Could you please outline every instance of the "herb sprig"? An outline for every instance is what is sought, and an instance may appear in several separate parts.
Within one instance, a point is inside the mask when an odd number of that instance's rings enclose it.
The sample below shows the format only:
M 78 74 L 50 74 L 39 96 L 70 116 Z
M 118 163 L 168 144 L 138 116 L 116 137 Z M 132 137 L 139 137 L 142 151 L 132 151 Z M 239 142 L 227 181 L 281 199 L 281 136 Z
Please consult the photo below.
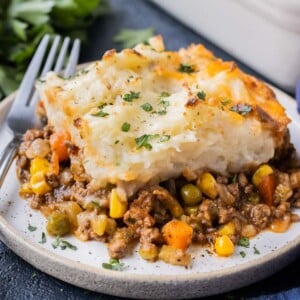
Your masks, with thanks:
M 141 107 L 144 111 L 149 112 L 153 110 L 153 108 L 151 104 L 149 103 L 143 103 L 145 104 L 141 105 Z
M 97 117 L 105 117 L 109 115 L 109 113 L 103 111 L 103 110 L 105 107 L 106 105 L 107 107 L 107 103 L 103 103 L 101 104 L 97 107 L 98 111 L 92 113 L 91 115 Z
M 195 70 L 194 66 L 187 64 L 180 64 L 180 67 L 178 69 L 179 72 L 183 73 L 187 73 L 189 74 L 195 72 Z
M 45 232 L 42 232 L 41 241 L 40 241 L 37 243 L 44 244 L 47 242 L 47 241 Z
M 37 227 L 35 226 L 33 226 L 30 224 L 29 223 L 27 229 L 31 232 L 33 232 L 37 230 Z
M 164 134 L 160 136 L 159 134 L 155 134 L 153 135 L 149 134 L 145 134 L 135 139 L 136 145 L 137 145 L 136 149 L 147 148 L 145 149 L 150 150 L 152 149 L 152 145 L 149 143 L 153 140 L 158 138 L 158 142 L 161 143 L 166 142 L 170 140 L 171 136 L 169 135 Z
M 131 124 L 126 122 L 124 122 L 121 128 L 122 131 L 124 132 L 128 132 L 130 130 L 131 126 Z
M 64 250 L 68 248 L 74 251 L 78 250 L 76 249 L 78 248 L 74 245 L 65 240 L 61 239 L 61 237 L 59 236 L 57 236 L 52 244 L 52 247 L 55 249 L 59 247 L 62 250 Z
M 201 100 L 206 100 L 206 93 L 202 90 L 203 91 L 199 91 L 197 94 L 197 97 Z
M 151 150 L 152 149 L 152 145 L 150 143 L 153 139 L 158 137 L 160 136 L 156 134 L 154 135 L 149 134 L 145 134 L 137 138 L 135 138 L 135 140 L 137 147 L 135 148 L 139 149 L 143 148 L 143 147 L 147 149 L 147 150 Z
M 127 269 L 127 265 L 126 267 L 125 264 L 119 261 L 119 259 L 110 258 L 109 263 L 102 263 L 102 268 L 115 271 L 125 271 L 123 270 Z
M 245 237 L 243 237 L 238 240 L 238 245 L 244 247 L 248 248 L 250 244 L 249 238 Z

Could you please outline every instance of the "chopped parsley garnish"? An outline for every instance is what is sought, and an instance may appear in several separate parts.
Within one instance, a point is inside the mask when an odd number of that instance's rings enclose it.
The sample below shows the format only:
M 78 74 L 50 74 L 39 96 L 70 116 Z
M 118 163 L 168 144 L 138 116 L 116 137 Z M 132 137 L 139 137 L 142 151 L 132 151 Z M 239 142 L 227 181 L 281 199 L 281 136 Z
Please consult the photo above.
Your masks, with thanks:
M 52 247 L 55 249 L 59 247 L 60 247 L 61 250 L 66 250 L 64 249 L 68 248 L 74 251 L 78 249 L 77 248 L 75 245 L 73 245 L 67 241 L 62 239 L 58 236 L 57 236 L 52 244 Z
M 136 146 L 137 144 L 137 149 L 146 148 L 147 150 L 151 150 L 152 149 L 152 145 L 149 142 L 155 138 L 156 138 L 160 135 L 153 135 L 145 134 L 137 138 L 135 138 Z
M 162 143 L 163 142 L 167 142 L 172 137 L 169 135 L 165 135 L 159 136 L 159 134 L 150 135 L 146 134 L 143 135 L 135 139 L 136 145 L 137 145 L 137 149 L 146 148 L 147 150 L 151 150 L 152 149 L 152 145 L 149 143 L 154 139 L 159 138 L 158 142 Z
M 124 132 L 128 132 L 130 129 L 131 125 L 129 123 L 125 122 L 124 122 L 121 128 L 122 131 Z
M 132 78 L 133 80 L 134 76 L 132 75 L 130 75 L 127 80 L 127 82 L 130 82 Z
M 60 238 L 61 237 L 57 236 L 52 244 L 52 247 L 55 249 L 59 246 L 60 242 Z
M 243 116 L 252 111 L 252 107 L 250 105 L 244 104 L 237 104 L 233 105 L 230 109 L 232 111 L 240 114 L 243 115 Z
M 60 245 L 61 250 L 65 250 L 67 248 L 72 249 L 70 250 L 76 251 L 77 249 L 78 248 L 74 245 L 65 240 L 61 240 Z
M 159 103 L 161 104 L 163 108 L 157 112 L 159 115 L 165 115 L 167 112 L 167 108 L 170 104 L 170 102 L 166 100 L 163 100 Z
M 246 247 L 248 248 L 250 244 L 249 239 L 247 237 L 243 237 L 239 239 L 238 244 L 239 246 Z
M 45 232 L 42 232 L 41 241 L 38 242 L 41 244 L 45 244 L 47 241 L 46 237 Z
M 134 99 L 138 99 L 140 96 L 140 92 L 136 92 L 138 93 L 131 91 L 129 92 L 131 93 L 124 94 L 122 97 L 124 101 L 128 102 L 132 102 Z
M 162 106 L 166 109 L 170 104 L 169 101 L 165 100 L 162 100 L 161 102 Z
M 117 140 L 113 143 L 116 144 L 120 143 L 119 142 L 119 140 Z
M 101 209 L 101 207 L 99 203 L 95 201 L 91 201 L 91 202 L 96 208 Z
M 149 112 L 153 110 L 153 108 L 151 104 L 149 103 L 143 103 L 145 104 L 141 105 L 141 107 L 144 111 Z
M 162 135 L 159 141 L 161 142 L 165 142 L 170 140 L 170 135 Z
M 31 232 L 33 232 L 37 230 L 37 227 L 33 226 L 29 224 L 28 225 L 28 230 Z
M 103 103 L 101 103 L 98 107 L 98 109 L 101 109 L 99 110 L 103 109 L 106 105 L 107 107 L 107 103 L 105 102 Z
M 99 112 L 93 113 L 92 112 L 92 116 L 103 117 L 105 117 L 109 115 L 109 114 L 101 110 L 97 111 Z
M 254 245 L 253 250 L 254 248 L 254 254 L 259 255 L 260 253 L 260 252 Z
M 205 100 L 206 98 L 206 94 L 203 90 L 197 93 L 197 97 L 201 100 Z
M 111 270 L 116 271 L 122 271 L 126 269 L 126 267 L 124 263 L 122 263 L 117 259 L 111 258 L 109 261 L 109 263 L 102 263 L 102 268 Z
M 221 104 L 224 106 L 225 106 L 231 102 L 231 100 L 227 99 L 223 99 L 225 100 L 221 100 Z
M 195 72 L 195 70 L 193 66 L 186 64 L 180 64 L 180 66 L 178 70 L 179 72 L 183 73 L 187 73 L 189 74 Z
M 246 253 L 244 251 L 240 251 L 239 253 L 243 259 L 246 255 Z
M 81 70 L 80 70 L 77 72 L 76 73 L 74 76 L 75 77 L 81 76 L 81 75 L 89 73 L 89 70 L 87 69 L 83 69 Z
M 103 111 L 103 109 L 106 105 L 107 107 L 107 103 L 102 103 L 97 107 L 98 109 L 99 110 L 91 114 L 92 116 L 101 117 L 105 117 L 109 115 L 109 114 Z
M 160 98 L 163 98 L 168 97 L 171 95 L 167 92 L 163 92 L 160 94 Z

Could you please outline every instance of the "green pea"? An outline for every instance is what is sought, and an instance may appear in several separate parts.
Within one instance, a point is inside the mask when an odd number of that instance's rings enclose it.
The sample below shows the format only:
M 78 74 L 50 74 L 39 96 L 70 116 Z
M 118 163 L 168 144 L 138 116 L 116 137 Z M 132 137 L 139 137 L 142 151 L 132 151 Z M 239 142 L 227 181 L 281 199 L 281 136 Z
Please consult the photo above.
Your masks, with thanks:
M 185 184 L 181 189 L 181 195 L 183 200 L 186 205 L 190 206 L 195 205 L 201 202 L 202 198 L 202 194 L 199 188 L 196 186 L 192 184 Z
M 56 211 L 51 214 L 48 220 L 46 228 L 49 234 L 55 236 L 63 236 L 71 232 L 71 226 L 70 221 L 68 217 L 65 213 Z
M 185 214 L 189 216 L 189 215 L 196 214 L 198 211 L 199 206 L 197 205 L 195 206 L 188 206 L 184 207 L 184 210 Z

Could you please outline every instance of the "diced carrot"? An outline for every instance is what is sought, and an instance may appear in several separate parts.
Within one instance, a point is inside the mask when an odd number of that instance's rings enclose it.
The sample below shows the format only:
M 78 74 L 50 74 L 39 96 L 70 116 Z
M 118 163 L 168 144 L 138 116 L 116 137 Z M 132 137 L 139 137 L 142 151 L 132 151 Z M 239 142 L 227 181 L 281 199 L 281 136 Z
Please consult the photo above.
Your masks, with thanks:
M 58 175 L 59 173 L 59 159 L 58 155 L 56 151 L 53 151 L 51 157 L 51 170 L 54 174 Z
M 174 219 L 165 224 L 162 230 L 163 235 L 165 240 L 168 245 L 173 247 L 177 249 L 181 249 L 185 251 L 191 242 L 193 230 L 192 227 L 185 222 L 177 220 L 178 219 Z
M 264 177 L 258 187 L 259 193 L 260 196 L 264 203 L 270 206 L 272 206 L 274 200 L 275 182 L 275 177 L 273 173 L 269 175 Z
M 65 144 L 66 141 L 70 140 L 70 136 L 69 133 L 63 130 L 62 130 L 51 135 L 50 139 L 50 143 L 52 151 L 57 153 L 58 157 L 60 162 L 67 160 L 69 157 L 68 149 L 67 148 Z

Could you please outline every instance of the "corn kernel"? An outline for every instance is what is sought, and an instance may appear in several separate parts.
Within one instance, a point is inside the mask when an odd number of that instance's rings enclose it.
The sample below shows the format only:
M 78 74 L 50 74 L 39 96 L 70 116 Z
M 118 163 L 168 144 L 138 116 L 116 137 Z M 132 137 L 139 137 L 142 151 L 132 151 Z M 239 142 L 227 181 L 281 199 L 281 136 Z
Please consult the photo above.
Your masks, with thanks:
M 177 249 L 171 246 L 167 245 L 163 245 L 159 253 L 159 259 L 167 263 L 174 265 L 185 266 L 189 266 L 191 263 L 191 256 L 189 253 L 185 253 L 182 249 Z
M 26 182 L 22 184 L 20 188 L 20 194 L 22 195 L 29 194 L 33 192 L 31 186 L 30 182 Z
M 197 185 L 203 193 L 209 197 L 209 198 L 214 199 L 217 197 L 218 193 L 216 187 L 216 181 L 212 174 L 206 172 L 202 174 L 200 178 L 197 182 Z
M 107 225 L 108 224 L 107 219 L 108 219 L 106 215 L 100 215 L 93 219 L 91 221 L 92 230 L 98 235 L 101 236 L 105 233 Z
M 265 164 L 259 167 L 253 175 L 252 178 L 252 183 L 257 187 L 259 186 L 262 181 L 263 178 L 273 173 L 273 170 L 269 165 Z
M 36 194 L 43 195 L 51 190 L 51 188 L 47 182 L 46 181 L 45 176 L 43 172 L 36 172 L 31 175 L 30 182 L 31 187 L 32 191 Z
M 228 223 L 222 226 L 218 231 L 219 234 L 222 235 L 231 235 L 235 234 L 235 226 L 233 222 L 228 222 Z
M 32 175 L 38 172 L 42 172 L 44 174 L 48 173 L 50 171 L 51 167 L 50 163 L 44 158 L 37 157 L 32 160 L 31 159 L 30 168 L 30 174 Z
M 121 200 L 120 196 L 118 194 L 116 189 L 112 189 L 110 199 L 110 209 L 109 213 L 111 218 L 122 218 L 125 213 L 127 209 L 127 203 Z
M 229 239 L 228 235 L 223 235 L 221 236 L 216 238 L 215 244 L 214 245 L 216 253 L 220 256 L 229 256 L 233 254 L 234 250 L 234 245 L 230 238 Z
M 155 261 L 158 257 L 158 247 L 156 245 L 148 243 L 148 244 L 143 244 L 139 250 L 139 254 L 144 260 L 151 261 Z

